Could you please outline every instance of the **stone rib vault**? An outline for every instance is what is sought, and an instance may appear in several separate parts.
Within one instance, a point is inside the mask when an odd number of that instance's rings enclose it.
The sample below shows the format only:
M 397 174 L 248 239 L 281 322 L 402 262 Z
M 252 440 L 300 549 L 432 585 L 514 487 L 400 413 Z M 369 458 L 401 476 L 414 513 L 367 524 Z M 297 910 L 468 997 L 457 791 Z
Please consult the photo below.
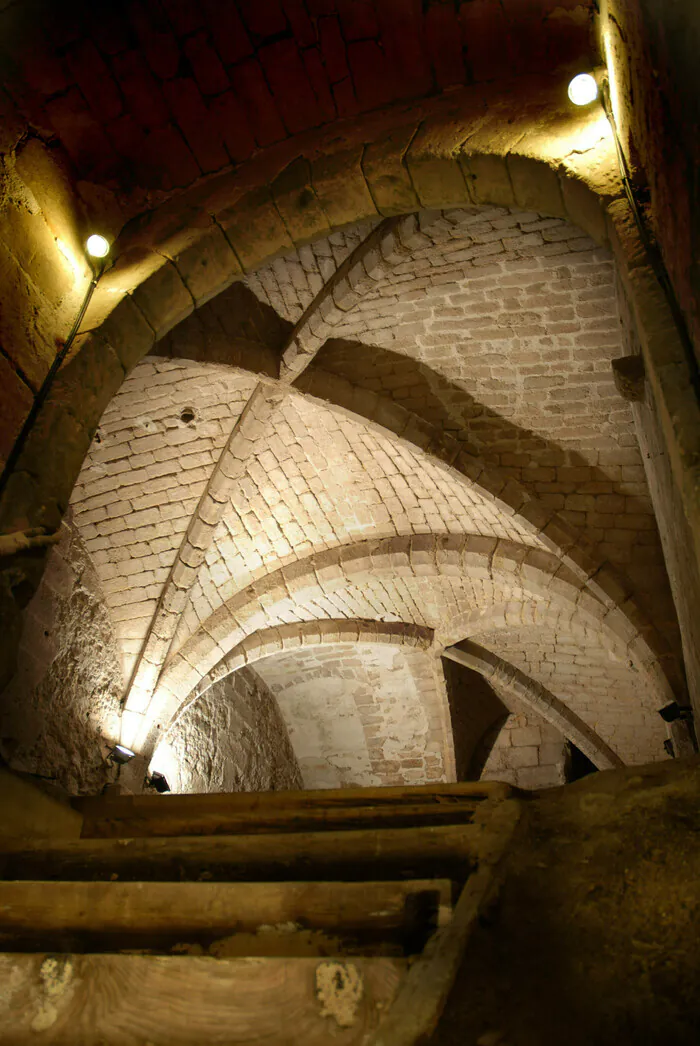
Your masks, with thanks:
M 243 670 L 270 694 L 279 707 L 305 787 L 449 780 L 471 759 L 471 772 L 497 772 L 527 786 L 562 780 L 565 741 L 584 740 L 598 765 L 663 758 L 665 730 L 656 712 L 671 696 L 677 672 L 678 636 L 655 522 L 629 405 L 615 391 L 610 361 L 624 352 L 612 260 L 580 231 L 562 220 L 500 208 L 426 212 L 342 230 L 280 258 L 213 298 L 173 329 L 131 373 L 105 412 L 73 493 L 72 518 L 96 572 L 115 634 L 123 678 L 121 739 L 167 770 L 185 790 L 207 775 L 195 758 L 187 773 L 181 764 L 199 729 L 197 702 L 223 708 L 234 699 L 221 681 Z M 476 641 L 528 682 L 517 687 L 491 680 L 492 709 L 466 729 L 454 725 L 476 679 L 443 671 L 442 649 L 466 639 Z

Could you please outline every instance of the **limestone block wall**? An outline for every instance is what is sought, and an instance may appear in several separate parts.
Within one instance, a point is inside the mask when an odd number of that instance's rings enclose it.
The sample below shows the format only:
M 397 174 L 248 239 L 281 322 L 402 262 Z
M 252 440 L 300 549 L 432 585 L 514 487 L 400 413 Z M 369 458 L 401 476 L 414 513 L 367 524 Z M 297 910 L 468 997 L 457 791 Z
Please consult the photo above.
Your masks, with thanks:
M 627 763 L 642 763 L 667 758 L 663 745 L 667 735 L 665 726 L 657 711 L 658 704 L 645 679 L 616 651 L 608 647 L 595 634 L 589 634 L 585 642 L 562 626 L 547 636 L 538 626 L 507 628 L 495 632 L 474 634 L 475 641 L 492 650 L 564 699 L 568 706 L 594 729 Z
M 566 741 L 556 728 L 531 712 L 514 711 L 499 730 L 482 772 L 482 779 L 504 781 L 525 789 L 536 789 L 552 787 L 565 783 Z
M 306 788 L 316 788 L 425 783 L 450 779 L 451 747 L 444 695 L 437 681 L 435 658 L 423 651 L 386 645 L 343 643 L 272 657 L 259 663 L 258 669 L 276 697 L 285 720 Z
M 254 379 L 231 368 L 149 358 L 124 383 L 119 394 L 105 411 L 72 495 L 71 503 L 75 520 L 98 573 L 119 640 L 124 676 L 129 676 L 188 523 L 203 493 L 212 469 L 253 388 Z
M 83 542 L 69 514 L 62 525 L 60 542 L 50 553 L 41 584 L 25 611 L 17 672 L 0 697 L 0 752 L 13 768 L 53 778 L 70 794 L 99 792 L 104 784 L 114 777 L 114 766 L 105 762 L 108 746 L 120 740 L 119 712 L 123 686 L 117 638 L 96 571 Z
M 260 676 L 251 669 L 244 669 L 223 679 L 192 705 L 158 747 L 149 768 L 164 774 L 173 792 L 188 793 L 285 790 L 302 788 L 302 778 L 298 762 L 290 743 L 289 734 L 275 697 Z

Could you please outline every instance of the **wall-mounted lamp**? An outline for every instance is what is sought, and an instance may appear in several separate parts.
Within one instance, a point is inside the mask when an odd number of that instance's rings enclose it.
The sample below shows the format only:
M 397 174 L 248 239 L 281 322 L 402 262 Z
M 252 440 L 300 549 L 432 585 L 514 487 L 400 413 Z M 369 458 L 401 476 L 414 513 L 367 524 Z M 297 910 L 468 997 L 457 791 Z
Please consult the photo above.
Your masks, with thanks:
M 568 89 L 568 96 L 572 103 L 578 106 L 585 106 L 590 104 L 596 100 L 598 96 L 598 85 L 595 78 L 590 73 L 581 73 L 574 77 L 569 84 Z
M 22 451 L 42 406 L 47 398 L 58 371 L 66 358 L 81 325 L 98 282 L 105 269 L 104 264 L 95 267 L 83 301 L 74 323 L 61 349 L 56 355 L 42 384 L 38 391 L 20 432 L 8 456 L 0 477 L 0 495 L 2 494 L 16 467 Z M 100 234 L 91 234 L 86 241 L 86 251 L 92 259 L 105 260 L 110 250 L 110 245 L 106 238 Z M 59 249 L 67 257 L 59 239 Z
M 94 258 L 101 259 L 105 258 L 108 254 L 110 249 L 110 245 L 107 239 L 100 234 L 91 234 L 86 241 L 86 249 L 89 255 Z
M 119 765 L 123 765 L 129 762 L 135 757 L 136 753 L 122 744 L 116 744 L 110 751 L 109 758 L 111 761 Z

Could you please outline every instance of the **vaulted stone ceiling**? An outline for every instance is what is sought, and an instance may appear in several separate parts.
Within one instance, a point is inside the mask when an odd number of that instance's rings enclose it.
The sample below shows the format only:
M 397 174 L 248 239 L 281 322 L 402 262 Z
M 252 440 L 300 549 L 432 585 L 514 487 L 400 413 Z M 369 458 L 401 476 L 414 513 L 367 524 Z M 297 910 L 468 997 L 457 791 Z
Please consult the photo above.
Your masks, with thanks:
M 306 786 L 443 780 L 455 776 L 455 702 L 468 700 L 442 672 L 441 649 L 468 637 L 521 673 L 495 690 L 509 718 L 499 741 L 500 772 L 524 783 L 543 783 L 562 738 L 588 738 L 600 765 L 663 758 L 665 730 L 657 714 L 680 675 L 678 630 L 629 406 L 615 391 L 610 361 L 624 352 L 612 260 L 580 231 L 561 220 L 502 208 L 472 208 L 374 222 L 340 231 L 277 259 L 211 300 L 172 330 L 132 372 L 105 412 L 72 496 L 72 518 L 97 573 L 117 639 L 126 695 L 122 739 L 172 771 L 175 747 L 184 745 L 198 701 L 230 673 L 251 665 L 276 697 Z

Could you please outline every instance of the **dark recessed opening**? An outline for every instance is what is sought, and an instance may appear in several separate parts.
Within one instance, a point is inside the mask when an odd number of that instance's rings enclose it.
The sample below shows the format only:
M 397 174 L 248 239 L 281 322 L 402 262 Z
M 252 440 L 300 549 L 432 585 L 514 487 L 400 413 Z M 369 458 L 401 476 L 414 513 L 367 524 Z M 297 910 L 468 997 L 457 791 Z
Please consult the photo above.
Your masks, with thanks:
M 189 407 L 183 409 L 180 416 L 180 420 L 185 424 L 189 424 L 194 421 L 196 415 L 194 409 Z
M 566 778 L 568 784 L 596 772 L 598 769 L 593 762 L 576 746 L 568 740 L 567 745 Z

